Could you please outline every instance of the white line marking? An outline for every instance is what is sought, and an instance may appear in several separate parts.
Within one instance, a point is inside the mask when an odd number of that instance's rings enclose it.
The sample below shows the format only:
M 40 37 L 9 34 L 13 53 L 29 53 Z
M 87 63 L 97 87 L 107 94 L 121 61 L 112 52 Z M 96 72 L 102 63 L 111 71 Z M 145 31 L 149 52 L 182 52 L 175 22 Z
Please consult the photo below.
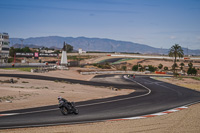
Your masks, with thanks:
M 131 120 L 136 119 L 142 119 L 146 117 L 131 117 L 129 118 L 121 118 L 124 119 L 133 119 Z
M 183 106 L 178 108 L 184 108 L 185 109 L 189 107 Z
M 160 115 L 165 115 L 167 113 L 161 113 L 163 112 L 159 113 L 156 113 L 151 115 L 162 116 Z
M 87 106 L 100 104 L 113 102 L 125 100 L 132 99 L 145 96 L 150 94 L 151 92 L 151 90 L 145 86 L 135 81 L 130 79 L 125 76 L 124 77 L 124 78 L 132 81 L 136 83 L 144 88 L 148 90 L 148 93 L 137 96 L 130 97 L 126 98 L 119 99 L 107 101 L 105 102 L 101 102 L 89 104 L 82 105 L 76 106 L 78 107 L 82 107 Z
M 180 110 L 172 109 L 165 112 L 175 112 Z

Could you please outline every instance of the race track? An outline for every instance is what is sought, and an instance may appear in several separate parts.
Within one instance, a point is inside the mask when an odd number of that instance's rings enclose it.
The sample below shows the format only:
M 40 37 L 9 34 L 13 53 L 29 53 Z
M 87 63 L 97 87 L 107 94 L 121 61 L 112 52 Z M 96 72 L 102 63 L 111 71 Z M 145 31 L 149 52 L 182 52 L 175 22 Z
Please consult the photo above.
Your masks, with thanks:
M 148 76 L 139 76 L 137 75 L 135 79 L 127 78 L 123 75 L 102 75 L 96 76 L 90 81 L 83 81 L 68 79 L 50 77 L 40 76 L 25 75 L 15 74 L 16 75 L 8 74 L 0 74 L 0 76 L 25 78 L 45 80 L 62 80 L 67 81 L 73 83 L 78 83 L 87 85 L 102 86 L 112 86 L 119 89 L 132 89 L 137 90 L 129 95 L 118 96 L 104 99 L 99 99 L 75 103 L 80 112 L 79 115 L 71 115 L 63 116 L 58 109 L 57 105 L 19 110 L 9 111 L 0 112 L 0 114 L 9 114 L 11 115 L 0 116 L 0 129 L 16 128 L 21 127 L 31 127 L 53 125 L 71 124 L 92 122 L 123 118 L 132 117 L 150 114 L 164 111 L 189 104 L 196 103 L 200 101 L 200 92 L 195 91 L 182 87 L 177 86 L 163 82 L 152 79 Z

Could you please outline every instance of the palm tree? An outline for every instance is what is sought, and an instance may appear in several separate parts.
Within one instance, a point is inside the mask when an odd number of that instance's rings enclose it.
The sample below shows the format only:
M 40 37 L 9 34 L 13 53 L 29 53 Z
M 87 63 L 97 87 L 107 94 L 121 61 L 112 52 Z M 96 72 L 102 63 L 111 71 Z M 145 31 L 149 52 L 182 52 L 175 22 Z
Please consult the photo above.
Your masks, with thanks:
M 180 44 L 176 44 L 172 46 L 168 54 L 170 57 L 174 57 L 174 64 L 172 65 L 176 66 L 175 63 L 176 65 L 177 57 L 179 57 L 179 58 L 184 56 L 183 50 L 182 50 L 181 46 L 178 45 Z M 174 73 L 175 75 L 175 67 L 173 67 Z

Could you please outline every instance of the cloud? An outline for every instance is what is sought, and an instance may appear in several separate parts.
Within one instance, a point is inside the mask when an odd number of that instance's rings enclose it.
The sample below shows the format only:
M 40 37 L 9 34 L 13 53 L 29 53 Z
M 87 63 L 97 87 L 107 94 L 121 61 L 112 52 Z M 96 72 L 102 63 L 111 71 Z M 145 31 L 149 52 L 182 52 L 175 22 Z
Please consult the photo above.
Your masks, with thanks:
M 200 41 L 200 36 L 197 36 L 197 40 Z
M 170 36 L 170 39 L 176 39 L 178 37 L 174 36 Z

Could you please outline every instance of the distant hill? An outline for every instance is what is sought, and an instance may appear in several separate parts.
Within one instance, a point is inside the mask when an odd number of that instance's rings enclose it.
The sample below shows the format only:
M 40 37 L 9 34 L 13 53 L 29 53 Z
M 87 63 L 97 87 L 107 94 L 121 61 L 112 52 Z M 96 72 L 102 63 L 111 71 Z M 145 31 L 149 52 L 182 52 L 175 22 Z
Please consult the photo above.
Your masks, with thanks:
M 134 53 L 153 54 L 168 54 L 169 49 L 167 49 L 155 48 L 144 44 L 132 43 L 134 42 L 120 41 L 108 39 L 96 38 L 76 37 L 78 38 L 68 37 L 53 36 L 49 36 L 47 37 L 38 37 L 23 39 L 23 46 L 19 45 L 21 44 L 21 39 L 23 38 L 10 38 L 10 42 L 11 46 L 17 47 L 21 47 L 28 46 L 33 48 L 44 47 L 62 48 L 63 47 L 63 43 L 64 41 L 69 44 L 73 46 L 75 50 L 78 50 L 80 48 L 81 48 L 86 51 L 92 51 L 111 52 L 123 52 Z M 184 48 L 183 49 L 185 54 L 187 54 L 187 52 L 191 55 L 200 55 L 200 50 L 192 50 Z

